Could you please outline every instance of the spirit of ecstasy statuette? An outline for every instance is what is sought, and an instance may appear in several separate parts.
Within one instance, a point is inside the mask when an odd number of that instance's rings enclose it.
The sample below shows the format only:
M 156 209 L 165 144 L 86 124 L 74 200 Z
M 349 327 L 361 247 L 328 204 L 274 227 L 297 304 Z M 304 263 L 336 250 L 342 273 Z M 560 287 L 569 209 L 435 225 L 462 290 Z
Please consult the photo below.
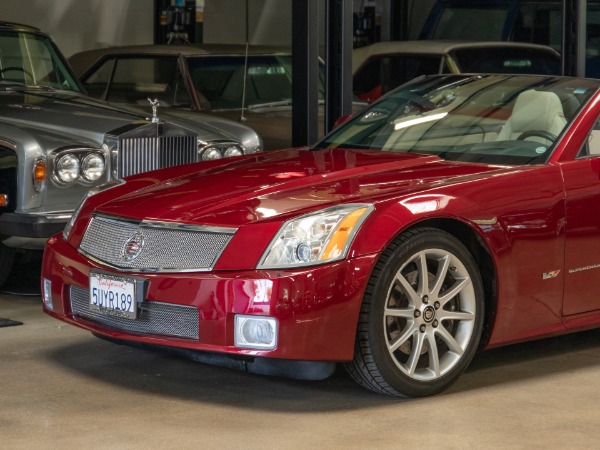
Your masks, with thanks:
M 159 122 L 159 118 L 157 116 L 157 109 L 159 105 L 159 100 L 157 99 L 151 100 L 153 99 L 147 98 L 150 103 L 152 107 L 152 117 L 151 122 L 153 123 L 157 123 Z

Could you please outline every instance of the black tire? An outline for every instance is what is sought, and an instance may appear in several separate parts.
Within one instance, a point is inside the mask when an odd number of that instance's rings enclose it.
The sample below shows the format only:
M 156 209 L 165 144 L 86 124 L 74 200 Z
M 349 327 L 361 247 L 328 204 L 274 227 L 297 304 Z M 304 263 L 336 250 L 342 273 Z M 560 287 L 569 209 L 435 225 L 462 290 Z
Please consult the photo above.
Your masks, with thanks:
M 484 312 L 484 292 L 480 274 L 473 256 L 461 242 L 453 236 L 438 229 L 421 227 L 404 233 L 383 253 L 374 270 L 366 290 L 359 317 L 354 359 L 344 367 L 357 383 L 376 392 L 405 397 L 421 397 L 436 394 L 449 387 L 468 366 L 477 349 L 482 331 Z M 427 277 L 420 276 L 421 272 L 427 273 Z M 427 283 L 420 283 L 427 278 Z
M 0 242 L 0 286 L 2 286 L 6 281 L 10 273 L 14 263 L 15 257 L 16 252 L 14 248 L 7 247 Z

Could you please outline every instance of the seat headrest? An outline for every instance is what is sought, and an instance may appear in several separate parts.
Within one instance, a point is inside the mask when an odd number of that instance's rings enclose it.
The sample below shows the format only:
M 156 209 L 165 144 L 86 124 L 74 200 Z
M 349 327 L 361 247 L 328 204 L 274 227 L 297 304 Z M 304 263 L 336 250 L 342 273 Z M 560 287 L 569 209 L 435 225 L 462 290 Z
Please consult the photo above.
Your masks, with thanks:
M 519 94 L 516 101 L 511 118 L 513 131 L 522 130 L 549 130 L 558 116 L 565 118 L 561 102 L 558 96 L 552 92 L 544 92 L 532 90 L 528 90 Z

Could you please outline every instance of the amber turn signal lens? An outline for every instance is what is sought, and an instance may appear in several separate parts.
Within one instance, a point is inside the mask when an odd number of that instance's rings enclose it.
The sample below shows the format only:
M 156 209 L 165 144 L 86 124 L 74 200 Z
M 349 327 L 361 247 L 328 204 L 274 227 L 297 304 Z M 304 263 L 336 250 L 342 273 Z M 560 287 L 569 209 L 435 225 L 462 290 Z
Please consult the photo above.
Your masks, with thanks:
M 0 194 L 0 207 L 3 207 L 8 206 L 8 195 L 6 194 Z
M 47 171 L 46 168 L 46 164 L 44 161 L 40 160 L 36 162 L 34 169 L 34 182 L 38 183 L 42 183 L 46 179 L 46 175 Z

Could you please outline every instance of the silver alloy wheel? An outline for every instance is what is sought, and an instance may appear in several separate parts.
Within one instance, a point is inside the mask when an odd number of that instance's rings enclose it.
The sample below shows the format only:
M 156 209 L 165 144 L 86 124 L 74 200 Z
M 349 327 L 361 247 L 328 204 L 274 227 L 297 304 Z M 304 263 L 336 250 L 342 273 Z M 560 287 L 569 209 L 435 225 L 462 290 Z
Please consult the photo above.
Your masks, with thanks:
M 451 371 L 460 360 L 467 349 L 474 332 L 477 302 L 474 288 L 468 271 L 458 257 L 446 250 L 438 249 L 428 249 L 418 252 L 408 259 L 397 272 L 387 294 L 383 318 L 383 328 L 388 351 L 395 365 L 407 376 L 418 381 L 429 381 L 438 379 Z

